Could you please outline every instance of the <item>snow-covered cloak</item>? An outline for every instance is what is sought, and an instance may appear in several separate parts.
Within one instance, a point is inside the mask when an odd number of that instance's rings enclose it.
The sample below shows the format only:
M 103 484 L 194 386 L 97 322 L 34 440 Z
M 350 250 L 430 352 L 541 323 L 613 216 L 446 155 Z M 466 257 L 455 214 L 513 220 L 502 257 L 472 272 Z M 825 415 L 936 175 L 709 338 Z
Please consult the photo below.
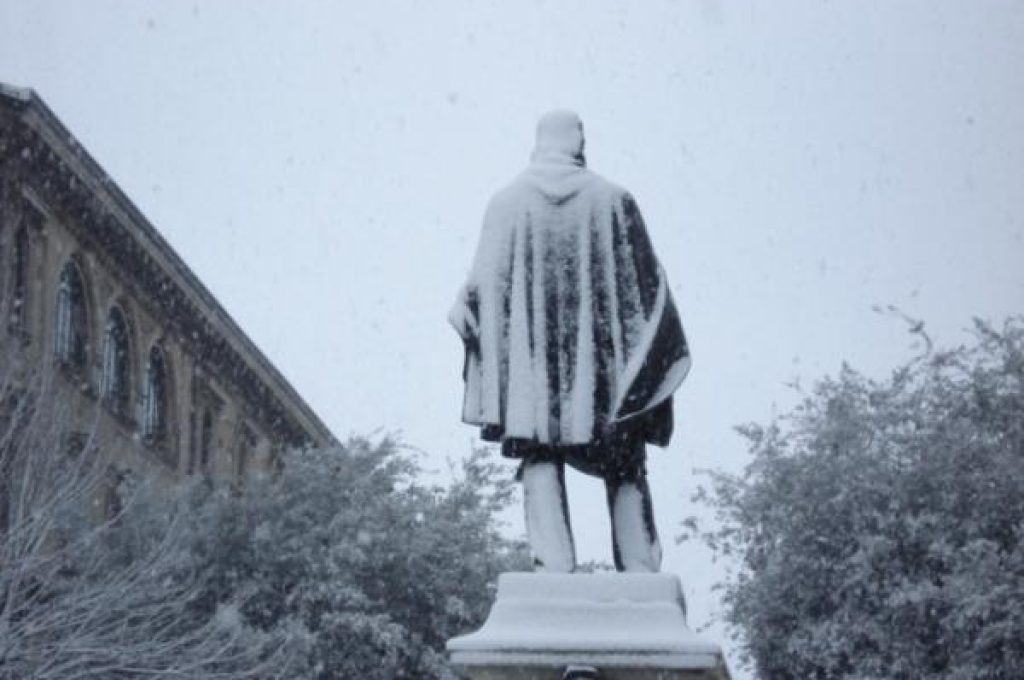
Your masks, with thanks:
M 482 427 L 485 440 L 520 439 L 557 446 L 578 445 L 606 441 L 627 429 L 637 429 L 650 444 L 667 445 L 672 431 L 671 395 L 689 372 L 690 357 L 683 331 L 664 273 L 655 256 L 636 202 L 629 193 L 585 168 L 581 140 L 578 153 L 540 148 L 527 169 L 489 202 L 472 270 L 448 318 L 465 344 L 463 421 Z

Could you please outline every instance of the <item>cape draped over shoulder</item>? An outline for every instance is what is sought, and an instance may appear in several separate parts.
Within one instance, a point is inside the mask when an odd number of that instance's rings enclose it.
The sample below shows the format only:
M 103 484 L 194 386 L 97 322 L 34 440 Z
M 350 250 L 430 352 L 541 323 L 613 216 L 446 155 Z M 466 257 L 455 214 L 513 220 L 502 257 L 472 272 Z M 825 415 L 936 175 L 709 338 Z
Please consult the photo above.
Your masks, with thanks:
M 555 446 L 588 444 L 636 427 L 647 442 L 667 446 L 672 430 L 671 396 L 690 369 L 690 353 L 664 272 L 656 259 L 637 205 L 629 193 L 584 167 L 581 147 L 577 156 L 557 150 L 538 150 L 528 168 L 492 198 L 486 210 L 480 240 L 468 279 L 448 316 L 465 345 L 463 421 L 482 427 L 484 439 L 522 439 Z

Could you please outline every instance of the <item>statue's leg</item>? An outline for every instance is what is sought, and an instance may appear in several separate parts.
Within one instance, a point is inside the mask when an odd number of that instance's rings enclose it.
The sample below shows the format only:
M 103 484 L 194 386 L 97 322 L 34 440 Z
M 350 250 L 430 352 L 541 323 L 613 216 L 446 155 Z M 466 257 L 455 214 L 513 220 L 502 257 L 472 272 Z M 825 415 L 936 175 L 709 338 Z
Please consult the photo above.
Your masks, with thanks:
M 526 455 L 523 461 L 522 476 L 526 526 L 535 568 L 539 571 L 560 572 L 572 572 L 576 565 L 574 545 L 569 517 L 564 477 L 564 461 L 553 455 Z
M 654 521 L 652 499 L 647 481 L 642 440 L 632 444 L 639 447 L 639 459 L 635 456 L 627 456 L 622 465 L 606 474 L 605 481 L 611 521 L 614 559 L 617 571 L 638 572 L 659 572 L 663 554 Z

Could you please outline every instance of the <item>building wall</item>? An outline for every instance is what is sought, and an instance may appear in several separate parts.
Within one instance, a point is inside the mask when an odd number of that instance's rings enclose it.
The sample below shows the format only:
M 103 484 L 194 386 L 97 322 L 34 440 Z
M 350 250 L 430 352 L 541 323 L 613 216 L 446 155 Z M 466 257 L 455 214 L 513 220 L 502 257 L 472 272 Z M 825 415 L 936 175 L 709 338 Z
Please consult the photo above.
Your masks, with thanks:
M 24 328 L 7 326 L 3 340 L 6 355 L 22 364 L 24 370 L 53 370 L 58 380 L 56 388 L 68 401 L 76 428 L 98 432 L 105 448 L 117 454 L 113 457 L 126 465 L 179 475 L 189 474 L 190 456 L 193 462 L 191 473 L 201 472 L 197 457 L 199 442 L 193 431 L 197 410 L 211 409 L 213 426 L 208 473 L 226 476 L 237 472 L 236 458 L 242 444 L 249 448 L 246 469 L 264 469 L 270 466 L 271 441 L 265 427 L 244 415 L 245 407 L 231 389 L 201 365 L 149 305 L 118 272 L 104 266 L 102 254 L 87 250 L 28 187 L 12 182 L 5 194 L 4 223 L 0 236 L 4 272 L 14 272 L 14 239 L 22 225 L 29 229 L 27 297 L 24 302 Z M 68 370 L 54 357 L 57 295 L 61 271 L 68 262 L 76 262 L 84 280 L 87 324 L 87 362 L 84 373 Z M 106 406 L 99 390 L 107 315 L 116 304 L 123 312 L 129 324 L 129 411 L 123 415 Z M 166 437 L 159 441 L 147 441 L 140 430 L 147 361 L 151 347 L 160 347 L 167 357 L 170 373 Z M 11 285 L 6 286 L 5 304 L 10 307 Z M 243 443 L 242 431 L 250 434 Z
M 139 250 L 144 231 L 133 244 L 134 229 L 144 229 L 118 213 L 101 209 L 115 198 L 100 189 L 73 203 L 60 193 L 63 181 L 74 185 L 79 197 L 93 179 L 84 171 L 81 153 L 52 142 L 53 130 L 24 122 L 26 114 L 0 110 L 0 209 L 0 301 L 4 322 L 0 328 L 0 358 L 23 376 L 40 370 L 54 374 L 54 393 L 69 406 L 71 429 L 93 434 L 113 467 L 171 480 L 201 473 L 240 480 L 253 471 L 271 469 L 282 451 L 290 447 L 323 444 L 332 438 L 326 428 L 301 426 L 316 418 L 281 379 L 260 382 L 259 376 L 278 375 L 215 303 L 172 306 L 158 293 L 165 288 L 180 299 L 213 299 L 203 288 L 197 294 L 192 276 L 172 252 L 175 268 L 160 268 L 147 258 L 147 267 L 158 270 L 159 286 L 124 267 L 126 249 Z M 85 368 L 76 372 L 57 358 L 56 345 L 58 292 L 63 268 L 75 262 L 84 285 L 86 348 Z M 110 310 L 118 306 L 127 321 L 129 380 L 127 407 L 122 414 L 101 393 L 105 336 Z M 155 440 L 144 435 L 142 426 L 149 355 L 154 346 L 162 352 L 168 369 L 165 436 Z M 16 239 L 23 228 L 28 236 L 25 300 L 18 305 L 14 279 L 18 268 Z M 120 237 L 113 241 L 94 238 L 96 220 L 109 218 L 117 214 Z M 203 334 L 186 331 L 202 322 Z M 168 310 L 182 309 L 180 318 Z M 232 380 L 240 374 L 249 382 Z

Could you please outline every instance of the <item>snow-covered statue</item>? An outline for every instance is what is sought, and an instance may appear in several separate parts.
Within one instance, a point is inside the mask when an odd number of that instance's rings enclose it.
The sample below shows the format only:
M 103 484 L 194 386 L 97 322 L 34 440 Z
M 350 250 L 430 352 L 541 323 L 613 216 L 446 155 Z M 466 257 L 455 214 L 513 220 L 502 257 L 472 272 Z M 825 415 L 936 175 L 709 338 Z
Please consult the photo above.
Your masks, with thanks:
M 565 494 L 564 464 L 605 480 L 613 530 L 614 560 L 618 571 L 659 571 L 661 555 L 646 476 L 646 443 L 667 446 L 673 429 L 672 394 L 685 378 L 690 365 L 689 351 L 665 275 L 656 258 L 637 205 L 630 193 L 585 168 L 583 123 L 573 112 L 553 111 L 538 122 L 536 145 L 528 167 L 488 203 L 472 270 L 448 318 L 465 344 L 463 421 L 480 427 L 482 439 L 501 442 L 503 455 L 521 460 L 519 476 L 524 485 L 526 526 L 537 569 L 564 572 L 575 570 L 575 554 Z

